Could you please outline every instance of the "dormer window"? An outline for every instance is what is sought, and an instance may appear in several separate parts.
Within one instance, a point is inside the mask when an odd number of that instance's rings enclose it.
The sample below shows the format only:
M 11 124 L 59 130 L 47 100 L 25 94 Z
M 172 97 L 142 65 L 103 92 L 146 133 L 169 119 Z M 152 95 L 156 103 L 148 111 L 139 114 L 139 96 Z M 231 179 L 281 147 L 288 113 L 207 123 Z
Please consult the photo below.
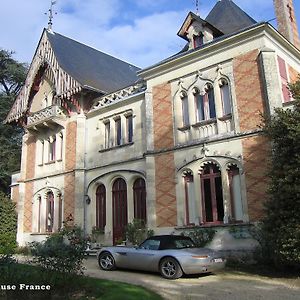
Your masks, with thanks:
M 198 34 L 200 35 L 195 35 L 193 36 L 193 40 L 194 48 L 197 48 L 203 45 L 204 39 L 204 37 L 202 33 Z

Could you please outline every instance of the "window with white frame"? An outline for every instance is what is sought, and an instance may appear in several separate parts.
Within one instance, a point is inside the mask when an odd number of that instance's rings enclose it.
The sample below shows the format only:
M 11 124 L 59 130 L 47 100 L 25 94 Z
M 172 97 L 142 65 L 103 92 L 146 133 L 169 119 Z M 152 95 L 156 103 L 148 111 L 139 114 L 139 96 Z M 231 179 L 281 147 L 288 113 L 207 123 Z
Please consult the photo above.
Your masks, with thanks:
M 219 83 L 220 90 L 222 103 L 223 115 L 224 116 L 228 115 L 232 113 L 231 100 L 229 85 L 227 80 L 223 79 L 221 79 Z
M 126 118 L 126 122 L 127 134 L 127 142 L 130 143 L 133 141 L 133 117 L 132 115 L 128 115 Z
M 48 143 L 48 161 L 51 162 L 55 161 L 56 157 L 56 138 L 57 137 L 53 136 L 49 138 Z
M 195 88 L 194 91 L 195 102 L 196 112 L 196 118 L 197 122 L 205 121 L 206 120 L 215 119 L 216 117 L 215 100 L 213 87 L 210 83 L 205 86 L 204 92 L 205 90 L 204 94 L 200 93 L 200 91 L 199 90 Z
M 187 94 L 183 92 L 182 94 L 181 92 L 181 97 L 182 113 L 182 122 L 183 126 L 189 126 L 190 124 L 189 115 L 189 111 L 188 98 Z
M 115 118 L 115 145 L 117 145 L 117 146 L 122 144 L 122 133 L 121 118 L 117 118 L 116 120 Z
M 105 129 L 105 147 L 106 149 L 110 147 L 110 122 L 109 120 L 104 123 Z
M 184 185 L 185 199 L 185 224 L 188 225 L 193 225 L 195 224 L 196 216 L 196 201 L 194 183 L 194 177 L 192 172 L 190 171 L 185 171 L 183 174 Z

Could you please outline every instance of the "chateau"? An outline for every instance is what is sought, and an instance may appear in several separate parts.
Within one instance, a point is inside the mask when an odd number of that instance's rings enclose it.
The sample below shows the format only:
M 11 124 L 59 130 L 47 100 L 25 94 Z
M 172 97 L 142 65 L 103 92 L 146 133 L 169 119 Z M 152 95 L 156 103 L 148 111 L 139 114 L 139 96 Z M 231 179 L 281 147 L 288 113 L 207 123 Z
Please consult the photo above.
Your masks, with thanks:
M 270 146 L 258 126 L 261 122 L 261 114 L 271 114 L 276 107 L 292 107 L 293 101 L 288 89 L 288 83 L 295 81 L 300 70 L 300 44 L 292 0 L 274 0 L 278 26 L 278 31 L 267 22 L 257 22 L 230 0 L 217 1 L 205 20 L 190 11 L 178 32 L 178 36 L 186 41 L 186 46 L 178 53 L 145 69 L 141 69 L 47 29 L 42 33 L 24 86 L 5 121 L 16 122 L 26 130 L 23 139 L 21 171 L 12 177 L 12 199 L 17 202 L 18 218 L 17 240 L 21 246 L 32 241 L 41 241 L 48 235 L 59 230 L 65 220 L 82 226 L 88 235 L 94 227 L 104 232 L 106 244 L 111 244 L 122 238 L 126 224 L 135 218 L 142 219 L 157 233 L 180 232 L 183 228 L 239 226 L 259 221 L 263 216 L 263 204 L 266 198 L 266 159 L 270 153 Z

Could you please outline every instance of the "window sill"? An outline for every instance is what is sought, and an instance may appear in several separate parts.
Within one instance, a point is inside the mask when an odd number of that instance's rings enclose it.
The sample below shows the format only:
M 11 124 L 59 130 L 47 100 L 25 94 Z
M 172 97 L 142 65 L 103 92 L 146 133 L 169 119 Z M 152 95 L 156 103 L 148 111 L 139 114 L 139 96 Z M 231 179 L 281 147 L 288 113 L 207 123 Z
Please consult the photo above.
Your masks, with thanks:
M 38 236 L 47 235 L 51 235 L 55 232 L 36 232 L 34 233 L 29 234 L 32 236 Z
M 190 129 L 192 127 L 189 125 L 187 125 L 182 127 L 176 128 L 180 131 L 185 131 Z
M 218 119 L 218 120 L 223 121 L 224 121 L 228 120 L 232 118 L 232 114 L 228 114 L 223 116 L 219 118 Z
M 47 162 L 44 164 L 47 165 L 54 164 L 55 162 L 55 160 Z
M 174 228 L 177 230 L 189 229 L 204 228 L 209 228 L 222 227 L 239 226 L 246 226 L 250 224 L 248 222 L 238 221 L 234 221 L 236 222 L 224 223 L 206 223 L 198 225 L 184 225 L 176 227 Z
M 283 107 L 285 107 L 293 105 L 296 103 L 296 100 L 292 99 L 289 101 L 287 101 L 282 103 Z
M 133 145 L 134 143 L 135 142 L 132 142 L 124 144 L 115 146 L 112 147 L 99 150 L 98 152 L 101 153 L 117 149 Z
M 192 125 L 192 127 L 200 127 L 202 126 L 211 124 L 216 123 L 216 119 L 214 118 L 215 119 L 211 119 L 198 122 Z

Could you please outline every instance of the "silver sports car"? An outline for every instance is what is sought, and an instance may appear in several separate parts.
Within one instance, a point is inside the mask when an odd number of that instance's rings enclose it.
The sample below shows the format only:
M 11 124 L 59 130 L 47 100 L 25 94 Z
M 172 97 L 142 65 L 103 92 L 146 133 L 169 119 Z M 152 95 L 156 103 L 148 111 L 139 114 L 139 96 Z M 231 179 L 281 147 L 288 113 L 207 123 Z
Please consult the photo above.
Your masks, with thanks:
M 97 255 L 100 268 L 107 271 L 119 268 L 123 268 L 140 270 L 156 272 L 160 272 L 163 277 L 169 279 L 177 279 L 184 274 L 193 274 L 213 272 L 223 268 L 225 264 L 225 260 L 213 251 L 205 248 L 197 248 L 192 240 L 188 237 L 172 235 L 163 235 L 159 236 L 154 236 L 147 239 L 138 247 L 128 247 L 118 246 L 101 248 Z

